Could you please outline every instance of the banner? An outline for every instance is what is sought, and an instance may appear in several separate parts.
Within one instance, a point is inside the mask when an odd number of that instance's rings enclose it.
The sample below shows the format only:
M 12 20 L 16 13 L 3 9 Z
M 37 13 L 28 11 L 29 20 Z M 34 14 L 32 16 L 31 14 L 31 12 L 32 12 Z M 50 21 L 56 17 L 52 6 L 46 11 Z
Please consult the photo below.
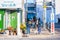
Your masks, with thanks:
M 51 13 L 51 33 L 54 33 L 55 29 L 54 18 L 54 13 Z

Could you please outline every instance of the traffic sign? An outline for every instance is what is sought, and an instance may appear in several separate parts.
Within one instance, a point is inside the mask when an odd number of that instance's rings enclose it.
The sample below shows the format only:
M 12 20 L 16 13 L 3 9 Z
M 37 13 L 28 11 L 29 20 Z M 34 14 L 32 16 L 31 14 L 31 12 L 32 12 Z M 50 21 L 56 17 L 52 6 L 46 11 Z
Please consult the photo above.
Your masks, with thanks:
M 47 8 L 46 4 L 45 6 L 44 4 L 43 8 Z

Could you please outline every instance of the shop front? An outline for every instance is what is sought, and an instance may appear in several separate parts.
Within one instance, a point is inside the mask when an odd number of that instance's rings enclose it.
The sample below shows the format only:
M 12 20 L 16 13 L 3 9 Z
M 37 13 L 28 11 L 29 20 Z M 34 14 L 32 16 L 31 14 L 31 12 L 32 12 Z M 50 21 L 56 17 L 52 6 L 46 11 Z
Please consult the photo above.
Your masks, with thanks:
M 22 22 L 22 14 L 23 16 L 22 12 L 23 13 L 22 9 L 23 11 L 23 6 L 22 2 L 24 1 L 20 0 L 14 0 L 16 1 L 12 0 L 2 0 L 4 1 L 0 0 L 0 31 L 3 30 L 5 30 L 3 31 L 9 30 L 9 32 L 13 31 L 11 32 L 17 32 L 15 33 L 19 36 L 21 36 L 20 25 L 24 20 Z M 9 35 L 9 34 L 8 33 L 8 35 Z

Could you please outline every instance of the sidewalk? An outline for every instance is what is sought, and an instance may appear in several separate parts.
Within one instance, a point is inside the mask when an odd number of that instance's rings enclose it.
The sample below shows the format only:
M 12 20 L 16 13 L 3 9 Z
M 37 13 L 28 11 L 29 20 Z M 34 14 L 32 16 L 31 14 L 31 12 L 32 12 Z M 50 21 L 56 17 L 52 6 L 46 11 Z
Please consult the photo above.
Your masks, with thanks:
M 40 34 L 36 34 L 32 35 L 30 33 L 29 38 L 55 38 L 58 37 L 56 38 L 60 37 L 60 29 L 55 29 L 55 34 L 52 35 L 48 30 L 43 28 L 44 29 L 42 29 Z
M 52 35 L 47 29 L 42 29 L 40 34 L 33 34 L 35 35 L 30 34 L 29 37 L 22 37 L 22 38 L 18 36 L 13 36 L 1 35 L 0 38 L 2 40 L 2 39 L 7 40 L 60 40 L 60 29 L 56 29 L 55 34 L 56 35 Z
M 50 37 L 50 32 L 46 29 L 42 28 L 41 31 L 41 33 L 39 34 L 30 34 L 29 37 L 33 37 L 42 38 Z
M 60 37 L 60 29 L 57 29 L 55 30 L 55 35 L 53 35 L 47 29 L 41 29 L 41 33 L 40 34 L 29 34 L 29 36 L 24 38 L 50 38 L 52 35 L 53 37 Z M 0 39 L 1 37 L 18 37 L 18 36 L 14 36 L 12 35 L 12 36 L 9 36 L 9 35 L 2 35 L 0 34 Z M 58 31 L 59 30 L 59 31 Z M 20 37 L 19 37 L 20 38 Z M 23 38 L 23 37 L 22 38 Z

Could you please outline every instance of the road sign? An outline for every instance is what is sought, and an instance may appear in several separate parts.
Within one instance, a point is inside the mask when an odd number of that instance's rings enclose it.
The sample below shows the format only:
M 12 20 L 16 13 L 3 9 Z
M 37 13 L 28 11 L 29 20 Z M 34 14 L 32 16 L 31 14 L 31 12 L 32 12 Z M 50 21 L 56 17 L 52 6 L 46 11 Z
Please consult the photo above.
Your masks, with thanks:
M 45 6 L 44 4 L 43 8 L 47 8 L 46 4 Z

